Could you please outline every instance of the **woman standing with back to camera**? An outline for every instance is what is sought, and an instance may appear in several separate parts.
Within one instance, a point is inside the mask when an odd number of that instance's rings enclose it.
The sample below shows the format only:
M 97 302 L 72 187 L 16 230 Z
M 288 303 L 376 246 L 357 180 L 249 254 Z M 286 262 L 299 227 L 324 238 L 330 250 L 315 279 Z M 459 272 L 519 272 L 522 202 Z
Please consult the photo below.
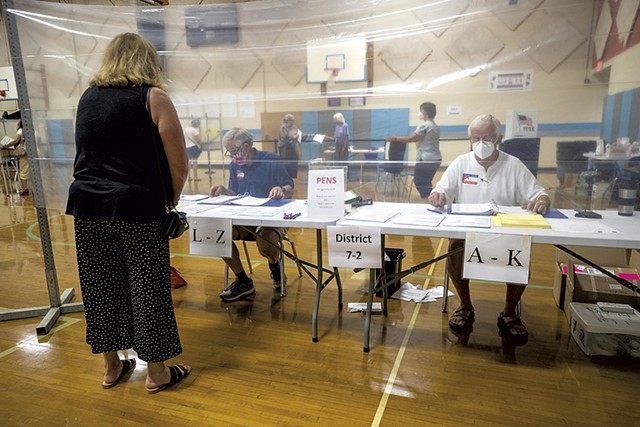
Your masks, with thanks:
M 86 339 L 94 354 L 103 353 L 105 364 L 102 388 L 114 387 L 135 368 L 136 358 L 119 360 L 118 351 L 133 348 L 140 359 L 147 362 L 146 388 L 149 393 L 156 393 L 182 381 L 192 370 L 186 365 L 165 366 L 165 361 L 179 355 L 182 351 L 171 297 L 168 238 L 160 231 L 166 214 L 165 203 L 177 202 L 188 173 L 188 164 L 182 129 L 174 107 L 166 92 L 158 55 L 149 41 L 134 33 L 123 33 L 115 37 L 107 46 L 100 69 L 91 79 L 78 104 L 76 126 L 76 155 L 74 165 L 74 181 L 70 187 L 66 213 L 74 216 L 76 246 L 80 280 L 86 319 Z

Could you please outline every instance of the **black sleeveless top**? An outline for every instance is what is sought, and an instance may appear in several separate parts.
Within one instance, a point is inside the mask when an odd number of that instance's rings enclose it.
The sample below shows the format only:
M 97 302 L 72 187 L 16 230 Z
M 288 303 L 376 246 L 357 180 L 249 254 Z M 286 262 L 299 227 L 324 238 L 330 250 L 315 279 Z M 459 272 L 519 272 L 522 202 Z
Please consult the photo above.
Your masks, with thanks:
M 74 180 L 70 187 L 66 213 L 82 218 L 145 221 L 163 219 L 166 215 L 165 205 L 167 200 L 173 200 L 169 168 L 157 127 L 151 120 L 146 107 L 147 87 L 94 87 L 86 90 L 79 101 L 76 120 L 76 154 L 74 164 Z

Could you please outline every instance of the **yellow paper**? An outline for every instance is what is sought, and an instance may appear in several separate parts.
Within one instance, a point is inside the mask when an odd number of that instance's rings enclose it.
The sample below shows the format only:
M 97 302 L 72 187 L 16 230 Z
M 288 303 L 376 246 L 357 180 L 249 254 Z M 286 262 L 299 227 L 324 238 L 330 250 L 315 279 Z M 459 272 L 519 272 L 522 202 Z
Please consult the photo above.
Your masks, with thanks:
M 492 225 L 498 227 L 530 228 L 544 228 L 551 229 L 550 225 L 542 215 L 538 214 L 498 214 L 492 218 Z

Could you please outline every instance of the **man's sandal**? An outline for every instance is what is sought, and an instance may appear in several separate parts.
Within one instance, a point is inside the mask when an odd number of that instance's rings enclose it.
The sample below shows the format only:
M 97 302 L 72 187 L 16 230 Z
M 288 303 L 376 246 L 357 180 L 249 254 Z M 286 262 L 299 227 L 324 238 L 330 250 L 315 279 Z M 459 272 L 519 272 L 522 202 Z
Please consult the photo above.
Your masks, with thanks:
M 473 329 L 473 324 L 475 320 L 474 308 L 470 308 L 472 309 L 461 307 L 454 312 L 450 318 L 448 323 L 449 327 L 452 331 L 457 333 L 462 334 L 470 333 Z M 452 321 L 457 320 L 458 322 L 454 322 Z M 463 321 L 459 323 L 459 320 Z
M 528 333 L 519 316 L 504 315 L 506 314 L 501 313 L 497 320 L 497 325 L 499 329 L 499 335 L 515 346 L 520 346 L 525 345 L 528 341 Z M 518 333 L 518 331 L 524 331 L 524 333 Z M 510 319 L 508 321 L 504 319 Z

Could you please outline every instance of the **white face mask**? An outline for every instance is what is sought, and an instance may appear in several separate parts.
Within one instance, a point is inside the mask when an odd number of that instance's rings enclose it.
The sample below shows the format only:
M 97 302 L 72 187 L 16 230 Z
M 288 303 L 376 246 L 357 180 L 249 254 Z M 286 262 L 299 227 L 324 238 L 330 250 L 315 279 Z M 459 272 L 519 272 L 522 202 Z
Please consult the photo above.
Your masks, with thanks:
M 474 153 L 479 159 L 483 160 L 489 157 L 494 153 L 495 149 L 495 145 L 493 142 L 486 140 L 481 140 L 473 143 L 472 148 Z
M 420 120 L 424 120 L 425 119 L 423 113 L 419 112 L 421 113 L 418 113 L 418 117 Z

